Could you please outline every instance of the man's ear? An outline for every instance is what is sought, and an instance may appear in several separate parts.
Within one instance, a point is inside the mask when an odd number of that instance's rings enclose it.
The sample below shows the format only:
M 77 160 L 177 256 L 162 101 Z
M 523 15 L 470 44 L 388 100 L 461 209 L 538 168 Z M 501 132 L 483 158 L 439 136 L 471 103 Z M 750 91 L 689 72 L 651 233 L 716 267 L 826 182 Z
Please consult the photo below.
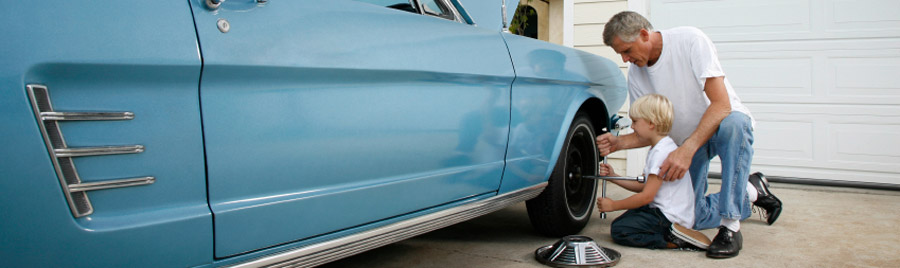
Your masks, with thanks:
M 641 29 L 639 35 L 642 41 L 646 42 L 649 41 L 650 36 L 650 32 L 646 29 Z

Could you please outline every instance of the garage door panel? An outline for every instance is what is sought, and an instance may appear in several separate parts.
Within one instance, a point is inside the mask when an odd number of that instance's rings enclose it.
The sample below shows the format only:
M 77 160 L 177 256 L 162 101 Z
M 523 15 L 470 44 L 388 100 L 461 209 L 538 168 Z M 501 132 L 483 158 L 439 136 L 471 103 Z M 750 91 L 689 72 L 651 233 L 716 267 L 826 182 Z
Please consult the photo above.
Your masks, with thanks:
M 800 111 L 795 114 L 756 113 L 758 124 L 755 133 L 753 170 L 777 176 L 838 180 L 847 180 L 848 173 L 854 175 L 849 180 L 884 183 L 897 183 L 900 179 L 900 151 L 895 150 L 900 147 L 900 141 L 897 137 L 900 132 L 900 116 L 882 116 L 860 115 L 838 116 L 831 114 L 816 114 L 818 109 L 811 109 L 806 112 Z
M 794 46 L 786 46 L 775 44 L 731 44 L 719 50 L 720 60 L 733 86 L 743 101 L 753 103 L 815 103 L 900 105 L 900 74 L 900 44 L 900 39 L 892 39 L 894 48 L 879 46 L 854 46 L 840 42 L 848 46 L 843 49 L 822 43 L 833 43 L 830 41 L 806 42 L 802 45 Z M 742 51 L 748 47 L 769 47 L 769 51 Z
M 856 98 L 861 97 L 869 97 L 874 99 L 883 101 L 885 97 L 897 98 L 900 94 L 900 60 L 900 56 L 894 56 L 892 57 L 854 57 L 834 58 L 828 61 L 828 65 L 834 78 L 834 87 L 832 88 L 831 95 L 839 95 L 852 96 Z
M 755 58 L 729 58 L 721 59 L 722 66 L 727 66 L 727 74 L 736 91 L 742 99 L 752 98 L 761 99 L 808 99 L 812 97 L 812 57 L 793 58 L 775 57 L 757 57 Z
M 657 0 L 651 2 L 650 7 L 653 25 L 662 29 L 678 26 L 689 25 L 700 28 L 716 41 L 778 40 L 798 40 L 879 37 L 897 36 L 900 31 L 900 2 L 893 0 L 828 0 L 824 1 L 794 0 L 743 1 L 731 0 L 701 1 L 691 0 Z
M 851 181 L 873 183 L 896 184 L 900 181 L 900 176 L 896 173 L 866 172 L 860 172 L 856 170 L 843 170 L 838 167 L 834 168 L 807 167 L 788 165 L 777 165 L 779 164 L 761 166 L 754 162 L 752 172 L 760 171 L 769 176 L 801 178 L 821 180 L 844 181 Z M 721 164 L 717 163 L 711 163 L 710 168 L 711 171 L 716 171 L 721 169 Z M 796 175 L 801 174 L 802 176 Z
M 892 0 L 832 0 L 830 1 L 824 1 L 826 23 L 828 30 L 833 31 L 859 30 L 868 31 L 895 31 L 900 29 L 900 1 Z
M 652 22 L 656 27 L 661 29 L 679 26 L 688 25 L 700 28 L 714 39 L 716 37 L 729 39 L 747 39 L 747 36 L 757 36 L 761 38 L 774 34 L 793 34 L 810 32 L 810 1 L 795 0 L 779 1 L 731 1 L 723 0 L 715 1 L 668 0 L 664 1 L 651 1 L 650 8 L 653 18 Z M 654 16 L 657 14 L 666 14 L 661 16 Z
M 814 134 L 813 128 L 814 124 L 811 120 L 807 121 L 793 119 L 797 121 L 777 121 L 779 118 L 769 118 L 763 114 L 761 118 L 757 118 L 757 128 L 766 130 L 754 133 L 755 142 L 753 147 L 755 152 L 754 156 L 759 161 L 773 163 L 793 162 L 798 165 L 798 161 L 804 164 L 809 164 L 813 162 L 814 152 L 813 140 Z
M 900 149 L 900 141 L 897 137 L 900 132 L 900 107 L 892 106 L 836 105 L 801 104 L 788 105 L 768 104 L 748 104 L 757 121 L 754 146 L 755 152 L 753 164 L 755 170 L 771 171 L 774 166 L 780 171 L 774 175 L 807 178 L 833 178 L 812 176 L 809 171 L 813 169 L 854 171 L 858 175 L 864 174 L 869 177 L 886 179 L 886 174 L 900 173 Z
M 900 132 L 900 123 L 887 124 L 874 122 L 878 118 L 869 118 L 869 124 L 851 123 L 837 123 L 833 122 L 829 124 L 829 149 L 828 162 L 843 165 L 850 165 L 852 170 L 865 170 L 889 172 L 900 172 L 900 165 L 896 165 L 900 160 L 900 151 L 893 150 L 900 147 L 900 141 L 897 137 Z

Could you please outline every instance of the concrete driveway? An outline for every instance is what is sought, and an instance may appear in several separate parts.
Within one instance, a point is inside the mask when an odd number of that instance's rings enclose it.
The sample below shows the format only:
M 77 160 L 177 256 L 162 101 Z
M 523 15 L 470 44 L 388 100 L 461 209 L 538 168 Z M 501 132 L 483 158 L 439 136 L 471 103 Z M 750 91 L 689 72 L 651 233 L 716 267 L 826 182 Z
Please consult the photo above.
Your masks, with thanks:
M 784 212 L 775 224 L 769 227 L 756 213 L 742 223 L 743 249 L 738 257 L 720 260 L 706 258 L 703 252 L 631 248 L 613 244 L 609 235 L 609 223 L 622 212 L 610 213 L 607 219 L 600 219 L 595 210 L 588 225 L 581 234 L 592 238 L 602 246 L 618 250 L 623 257 L 616 267 L 869 267 L 900 267 L 900 195 L 900 191 L 887 191 L 772 183 L 772 190 L 785 204 Z M 556 242 L 559 238 L 539 236 L 530 226 L 524 202 L 488 215 L 328 264 L 324 267 L 547 267 L 534 260 L 534 252 L 537 248 Z M 626 198 L 630 193 L 612 184 L 608 194 L 613 199 Z M 712 180 L 709 191 L 718 192 L 717 181 Z M 716 230 L 704 230 L 710 238 L 715 235 Z

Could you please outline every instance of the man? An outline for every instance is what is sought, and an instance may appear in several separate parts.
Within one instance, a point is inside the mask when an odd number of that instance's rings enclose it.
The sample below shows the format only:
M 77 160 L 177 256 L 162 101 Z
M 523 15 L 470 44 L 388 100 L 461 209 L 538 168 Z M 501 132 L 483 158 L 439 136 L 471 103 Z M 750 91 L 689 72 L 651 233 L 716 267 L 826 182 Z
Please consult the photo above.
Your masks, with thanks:
M 675 180 L 690 172 L 695 196 L 695 217 L 694 230 L 720 228 L 706 254 L 712 258 L 727 258 L 737 256 L 742 246 L 742 236 L 740 232 L 740 221 L 750 216 L 750 203 L 763 208 L 771 225 L 781 213 L 781 203 L 768 189 L 768 183 L 760 173 L 749 176 L 752 155 L 753 127 L 755 123 L 748 109 L 742 104 L 725 76 L 717 57 L 716 49 L 710 39 L 697 28 L 684 26 L 655 32 L 647 19 L 635 12 L 625 11 L 614 16 L 605 26 L 603 34 L 605 44 L 613 48 L 630 66 L 628 73 L 629 96 L 632 101 L 646 94 L 661 94 L 670 99 L 674 105 L 675 119 L 670 135 L 679 147 L 671 152 L 660 168 L 659 173 L 665 181 Z M 597 143 L 602 155 L 625 149 L 637 148 L 649 145 L 632 134 L 616 137 L 608 133 L 597 137 Z M 709 161 L 718 155 L 722 162 L 722 184 L 720 192 L 706 196 Z

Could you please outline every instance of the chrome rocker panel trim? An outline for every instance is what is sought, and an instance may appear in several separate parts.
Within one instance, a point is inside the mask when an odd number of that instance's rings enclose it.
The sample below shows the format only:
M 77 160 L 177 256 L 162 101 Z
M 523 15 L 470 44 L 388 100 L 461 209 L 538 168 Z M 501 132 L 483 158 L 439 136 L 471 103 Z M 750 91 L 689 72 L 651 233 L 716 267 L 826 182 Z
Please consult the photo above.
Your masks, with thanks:
M 227 267 L 310 267 L 323 264 L 422 234 L 468 220 L 499 210 L 514 204 L 534 198 L 541 193 L 548 183 L 544 182 L 527 188 L 452 208 L 406 220 L 375 229 L 279 253 Z

